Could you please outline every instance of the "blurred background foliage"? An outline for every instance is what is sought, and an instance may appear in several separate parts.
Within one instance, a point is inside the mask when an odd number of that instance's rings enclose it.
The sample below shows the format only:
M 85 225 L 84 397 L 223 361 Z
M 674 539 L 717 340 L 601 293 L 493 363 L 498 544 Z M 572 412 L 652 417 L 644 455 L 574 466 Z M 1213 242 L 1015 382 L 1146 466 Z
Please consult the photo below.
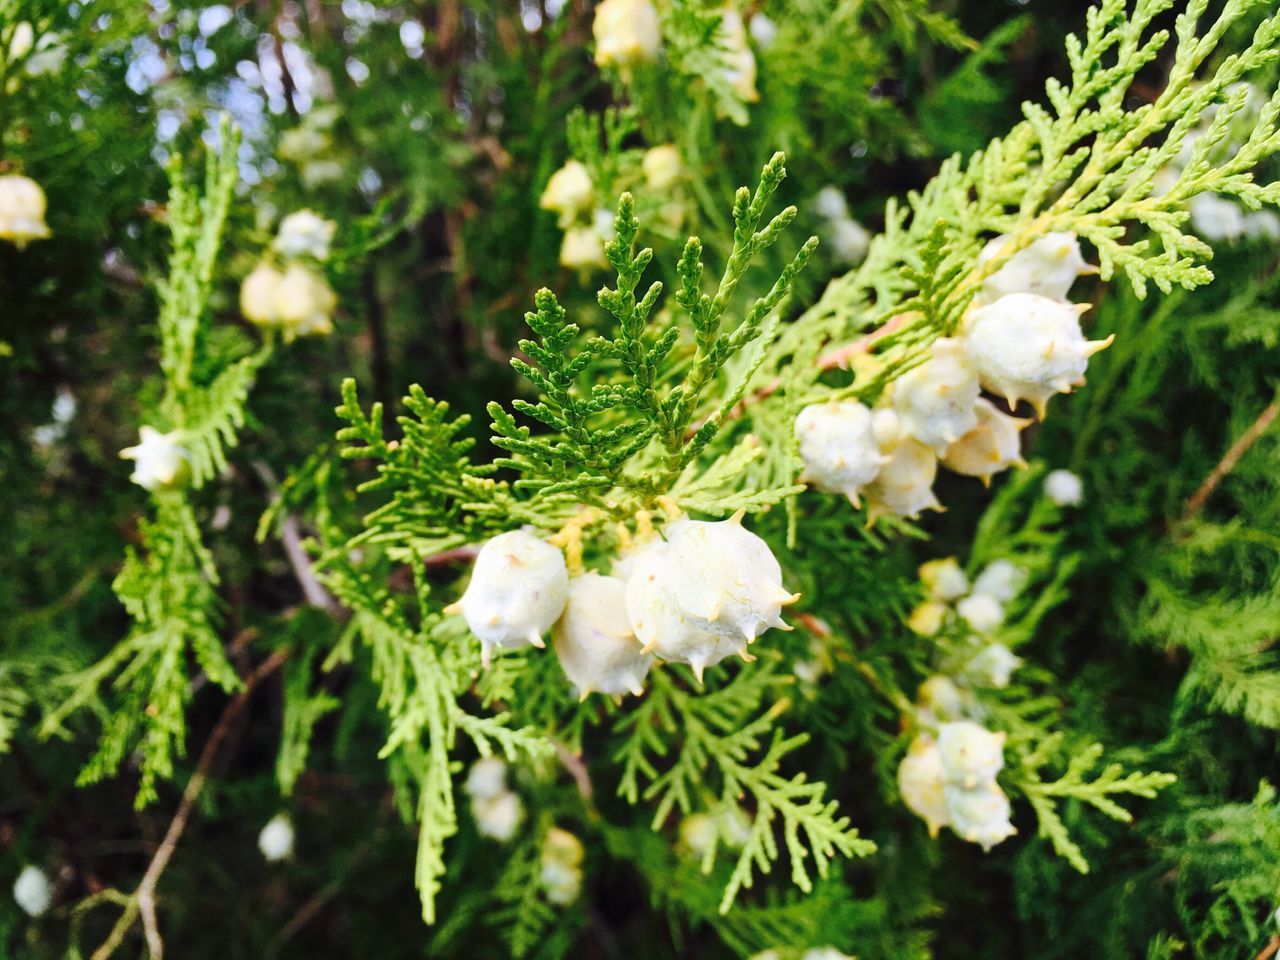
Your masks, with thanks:
M 280 545 L 253 536 L 279 481 L 333 442 L 338 381 L 353 374 L 387 407 L 414 381 L 468 413 L 519 390 L 508 364 L 534 289 L 547 284 L 589 329 L 599 277 L 559 266 L 560 230 L 537 198 L 570 149 L 566 130 L 600 139 L 574 112 L 633 106 L 625 149 L 675 142 L 691 168 L 676 224 L 645 224 L 657 275 L 669 279 L 686 231 L 722 257 L 731 243 L 723 211 L 776 148 L 790 155 L 783 199 L 801 207 L 802 234 L 824 232 L 813 198 L 831 183 L 873 232 L 886 199 L 923 185 L 950 152 L 974 150 L 1018 119 L 1018 102 L 1064 71 L 1063 36 L 1081 23 L 1086 3 L 989 0 L 765 0 L 744 5 L 778 28 L 757 50 L 759 98 L 739 126 L 696 81 L 636 83 L 634 104 L 591 63 L 591 5 L 583 0 L 247 0 L 223 4 L 174 0 L 6 0 L 23 19 L 47 16 L 67 48 L 61 68 L 0 93 L 0 161 L 44 185 L 54 240 L 0 251 L 0 723 L 9 751 L 0 764 L 0 877 L 35 861 L 55 877 L 56 908 L 36 921 L 0 900 L 0 955 L 20 957 L 88 956 L 111 924 L 92 897 L 134 883 L 166 825 L 177 791 L 135 814 L 129 776 L 81 790 L 73 784 L 96 730 L 73 724 L 65 739 L 36 740 L 33 721 L 58 701 L 58 678 L 99 658 L 129 627 L 109 586 L 146 503 L 116 453 L 133 441 L 156 358 L 154 283 L 165 265 L 163 160 L 211 141 L 221 111 L 241 125 L 240 180 L 213 300 L 221 353 L 236 356 L 253 342 L 235 296 L 282 213 L 308 206 L 339 222 L 331 279 L 340 298 L 334 337 L 296 342 L 259 376 L 241 449 L 197 503 L 221 572 L 221 633 L 244 664 L 248 649 L 337 644 L 342 623 L 304 606 Z M 1264 434 L 1197 510 L 1186 505 L 1231 443 L 1275 400 L 1280 309 L 1274 240 L 1225 246 L 1210 289 L 1139 302 L 1117 284 L 1100 304 L 1096 335 L 1123 334 L 1091 367 L 1089 386 L 1028 435 L 1031 456 L 1083 475 L 1088 499 L 1067 523 L 1062 558 L 1078 564 L 1068 599 L 1042 625 L 1031 650 L 1066 683 L 1071 720 L 1124 761 L 1176 771 L 1180 782 L 1143 808 L 1136 824 L 1079 823 L 1095 872 L 1082 878 L 1028 834 L 988 855 L 952 840 L 941 852 L 905 810 L 884 802 L 884 717 L 853 683 L 832 682 L 799 708 L 800 723 L 821 734 L 803 757 L 881 851 L 822 885 L 805 907 L 808 927 L 868 958 L 1266 957 L 1280 885 L 1280 808 L 1265 779 L 1280 776 L 1280 673 L 1276 659 L 1280 442 Z M 455 840 L 437 928 L 423 928 L 411 883 L 413 839 L 386 784 L 376 686 L 342 669 L 326 680 L 343 709 L 324 716 L 289 805 L 299 839 L 293 861 L 264 865 L 256 833 L 281 804 L 275 770 L 284 703 L 279 685 L 249 701 L 162 886 L 164 926 L 173 957 L 506 957 L 513 923 L 489 898 L 503 870 L 469 827 Z M 750 925 L 786 930 L 788 906 L 759 896 L 725 919 L 715 914 L 720 888 L 652 839 L 641 816 L 589 855 L 620 865 L 587 891 L 585 910 L 539 936 L 529 956 L 729 957 Z M 921 545 L 899 541 L 873 571 L 853 565 L 825 588 L 864 629 L 872 662 L 901 631 Z M 988 496 L 961 477 L 941 497 L 952 509 L 925 522 L 928 556 L 965 555 Z M 845 266 L 823 245 L 796 293 L 807 304 Z M 224 701 L 197 693 L 190 714 L 191 766 Z M 783 561 L 818 588 L 833 574 L 795 555 Z M 562 802 L 531 783 L 530 808 Z M 866 599 L 890 571 L 904 584 Z

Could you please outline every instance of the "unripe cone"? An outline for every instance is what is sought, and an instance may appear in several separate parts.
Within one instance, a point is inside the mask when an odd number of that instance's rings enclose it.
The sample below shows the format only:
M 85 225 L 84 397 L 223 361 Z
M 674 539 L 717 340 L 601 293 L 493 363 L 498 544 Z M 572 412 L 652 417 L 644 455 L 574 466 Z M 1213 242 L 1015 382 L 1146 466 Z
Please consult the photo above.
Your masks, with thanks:
M 1079 314 L 1088 307 L 1063 303 L 1033 294 L 1010 294 L 990 305 L 974 309 L 967 319 L 964 338 L 967 350 L 985 388 L 1004 397 L 1013 407 L 1022 399 L 1028 400 L 1042 419 L 1048 399 L 1054 394 L 1070 392 L 1073 387 L 1082 384 L 1089 357 L 1110 345 L 1113 336 L 1101 341 L 1086 341 L 1080 328 Z
M 1011 825 L 1011 807 L 1008 798 L 995 782 L 987 782 L 970 789 L 950 785 L 945 788 L 946 811 L 953 831 L 964 840 L 978 844 L 986 851 L 1016 833 L 1016 829 Z
M 1032 421 L 1005 414 L 984 398 L 979 398 L 973 407 L 978 421 L 975 427 L 947 447 L 941 459 L 943 465 L 954 472 L 978 478 L 988 487 L 992 476 L 1013 466 L 1025 467 L 1026 463 L 1021 456 L 1019 432 Z
M 1073 233 L 1057 232 L 1045 235 L 1009 258 L 999 270 L 984 281 L 980 298 L 983 303 L 993 302 L 1003 296 L 1016 293 L 1030 293 L 1058 300 L 1065 299 L 1074 281 L 1080 276 L 1097 273 L 1097 268 L 1087 263 L 1082 255 L 1078 241 Z M 1000 253 L 1008 238 L 1003 234 L 987 243 L 978 260 L 979 264 L 985 263 Z
M 970 790 L 983 782 L 993 782 L 1004 762 L 1003 748 L 1006 737 L 1003 732 L 991 732 L 975 722 L 962 720 L 944 724 L 939 728 L 938 745 L 941 752 L 946 780 Z
M 900 441 L 890 454 L 875 481 L 867 487 L 868 521 L 872 525 L 878 517 L 885 515 L 916 517 L 925 509 L 942 510 L 941 505 L 932 490 L 937 468 L 937 458 L 932 449 L 909 436 Z
M 1028 576 L 1025 571 L 1007 559 L 997 559 L 988 564 L 975 580 L 973 590 L 974 594 L 987 594 L 1003 604 L 1012 600 L 1022 588 Z
M 1012 673 L 1022 664 L 1023 660 L 1002 644 L 990 644 L 982 649 L 968 664 L 966 671 L 975 682 L 1001 690 L 1009 685 Z
M 875 478 L 888 458 L 881 452 L 873 431 L 873 417 L 869 408 L 857 401 L 844 401 L 809 405 L 801 410 L 793 425 L 804 469 L 800 479 L 820 489 L 846 495 L 855 506 L 860 506 L 859 492 Z
M 444 609 L 447 614 L 461 613 L 472 631 L 481 642 L 483 664 L 488 667 L 494 647 L 516 648 L 527 645 L 545 647 L 542 636 L 560 616 L 567 602 L 569 581 L 566 565 L 560 550 L 521 529 L 494 536 L 481 548 L 476 558 L 470 583 L 460 600 Z
M 180 443 L 181 433 L 177 431 L 162 433 L 149 426 L 141 426 L 140 431 L 140 443 L 120 451 L 121 458 L 135 461 L 136 466 L 130 478 L 135 483 L 150 491 L 165 489 L 179 485 L 186 477 L 189 466 L 188 454 Z
M 267 262 L 260 262 L 243 280 L 240 291 L 240 302 L 241 312 L 250 322 L 265 326 L 277 324 L 279 320 L 279 305 L 280 287 L 284 276 Z
M 940 338 L 932 344 L 930 359 L 905 374 L 892 384 L 892 404 L 906 433 L 939 453 L 952 443 L 977 426 L 978 420 L 974 408 L 980 392 L 978 377 L 964 350 L 963 342 L 955 338 Z
M 925 562 L 918 567 L 918 575 L 923 585 L 927 588 L 930 597 L 938 600 L 951 601 L 963 596 L 969 591 L 968 578 L 955 557 L 946 557 Z
M 604 0 L 596 8 L 593 24 L 593 33 L 596 44 L 595 62 L 600 66 L 630 67 L 636 64 L 655 60 L 660 49 L 662 38 L 658 13 L 651 0 Z
M 23 249 L 29 241 L 50 237 L 50 231 L 45 221 L 46 199 L 43 189 L 33 179 L 15 174 L 0 176 L 0 239 L 11 241 L 19 249 Z
M 584 164 L 575 159 L 570 159 L 551 176 L 539 200 L 540 207 L 558 213 L 560 226 L 567 227 L 581 214 L 591 209 L 593 201 L 593 186 L 589 171 Z
M 627 612 L 632 627 L 647 653 L 653 652 L 665 660 L 690 664 L 700 681 L 705 668 L 735 653 L 748 660 L 747 646 L 770 627 L 789 629 L 781 618 L 781 608 L 799 598 L 783 589 L 779 564 L 765 542 L 741 526 L 741 514 L 720 523 L 680 519 L 667 527 L 665 547 L 650 546 L 636 556 L 626 595 Z
M 904 803 L 913 813 L 925 820 L 930 836 L 935 837 L 941 827 L 947 825 L 948 821 L 945 799 L 945 782 L 942 757 L 936 743 L 928 737 L 918 736 L 913 742 L 900 764 L 897 775 L 898 786 Z
M 622 579 L 591 572 L 570 579 L 567 605 L 553 632 L 555 650 L 565 674 L 578 689 L 583 700 L 593 691 L 613 696 L 629 693 L 641 695 L 644 681 L 654 657 L 643 653 L 629 622 L 626 609 L 626 585 Z

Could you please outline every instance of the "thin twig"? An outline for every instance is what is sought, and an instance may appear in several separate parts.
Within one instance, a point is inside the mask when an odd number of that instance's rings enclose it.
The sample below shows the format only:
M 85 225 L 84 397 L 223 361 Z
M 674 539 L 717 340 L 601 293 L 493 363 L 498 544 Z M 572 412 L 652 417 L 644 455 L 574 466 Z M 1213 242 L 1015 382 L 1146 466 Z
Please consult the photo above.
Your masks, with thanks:
M 1194 519 L 1221 482 L 1236 466 L 1244 455 L 1264 434 L 1280 413 L 1280 398 L 1276 398 L 1267 406 L 1253 423 L 1227 451 L 1186 504 L 1183 516 L 1183 522 Z
M 1254 960 L 1271 960 L 1280 950 L 1280 934 L 1275 934 L 1268 943 L 1256 956 Z
M 289 654 L 288 648 L 281 648 L 265 659 L 246 679 L 240 692 L 228 702 L 206 742 L 194 772 L 187 784 L 178 807 L 135 892 L 129 899 L 124 911 L 106 940 L 92 955 L 92 960 L 107 960 L 122 943 L 140 916 L 149 952 L 153 960 L 160 960 L 163 956 L 163 943 L 157 924 L 155 910 L 155 891 L 160 878 L 167 867 L 188 824 L 195 805 L 208 779 L 220 746 L 254 690 L 261 682 L 282 666 Z
M 297 518 L 286 512 L 281 525 L 281 540 L 290 566 L 307 602 L 311 605 L 333 613 L 338 606 L 335 600 L 316 578 L 313 571 L 311 559 L 302 545 L 302 538 Z M 279 498 L 277 479 L 268 464 L 262 461 L 254 461 L 252 467 L 268 490 Z

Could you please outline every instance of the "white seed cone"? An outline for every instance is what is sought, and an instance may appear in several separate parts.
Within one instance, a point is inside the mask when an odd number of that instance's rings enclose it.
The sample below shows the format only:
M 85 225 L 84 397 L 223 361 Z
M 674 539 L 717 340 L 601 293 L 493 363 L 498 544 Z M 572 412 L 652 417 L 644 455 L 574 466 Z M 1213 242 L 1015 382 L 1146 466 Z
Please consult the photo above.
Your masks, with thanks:
M 995 782 L 987 782 L 971 789 L 949 784 L 944 791 L 946 810 L 952 830 L 965 841 L 979 844 L 985 852 L 1017 832 L 1011 822 L 1011 806 L 1008 798 Z
M 980 392 L 978 376 L 966 354 L 962 341 L 956 338 L 940 338 L 932 344 L 930 358 L 895 381 L 892 386 L 892 405 L 905 432 L 938 453 L 976 427 L 979 422 L 974 408 Z
M 551 176 L 539 200 L 540 207 L 558 213 L 560 227 L 567 227 L 582 213 L 590 209 L 593 203 L 593 185 L 588 168 L 578 160 L 570 159 Z
M 627 618 L 625 582 L 619 578 L 588 572 L 569 580 L 567 607 L 553 629 L 554 648 L 563 670 L 583 699 L 593 691 L 616 697 L 628 693 L 639 695 L 643 692 L 644 681 L 654 659 L 652 655 L 644 654 Z
M 1031 293 L 1057 300 L 1064 300 L 1077 277 L 1097 273 L 1097 268 L 1085 262 L 1075 233 L 1056 232 L 1045 235 L 1014 255 L 994 274 L 985 280 L 978 299 L 983 303 L 991 303 L 1003 296 L 1016 293 Z M 998 255 L 1008 238 L 1003 234 L 988 242 L 977 261 L 983 264 Z
M 972 658 L 966 668 L 967 673 L 975 683 L 997 689 L 1002 689 L 1008 686 L 1013 672 L 1024 662 L 1006 646 L 998 643 L 988 645 Z
M 938 736 L 938 746 L 941 753 L 946 781 L 970 789 L 983 783 L 992 782 L 1004 764 L 1003 747 L 1006 738 L 1004 732 L 993 732 L 972 721 L 962 720 L 940 725 Z
M 523 803 L 518 795 L 508 790 L 504 790 L 494 795 L 487 797 L 473 797 L 471 807 L 477 830 L 482 835 L 504 843 L 511 840 L 515 835 L 524 815 Z
M 971 311 L 966 323 L 964 341 L 970 358 L 979 375 L 983 387 L 1006 398 L 1011 407 L 1026 398 L 1042 420 L 1048 399 L 1058 393 L 1067 393 L 1084 382 L 1084 375 L 1090 356 L 1110 345 L 1113 336 L 1103 341 L 1086 341 L 1081 330 L 1079 316 L 1086 306 L 1064 303 L 1033 294 L 1019 293 L 1005 296 L 991 304 Z
M 975 593 L 957 602 L 956 613 L 974 630 L 980 634 L 986 634 L 992 632 L 1004 622 L 1005 612 L 1002 604 L 991 595 L 980 593 Z
M 1050 472 L 1046 477 L 1044 483 L 1045 494 L 1056 506 L 1077 506 L 1083 501 L 1083 482 L 1079 475 L 1064 469 L 1058 469 Z
M 945 781 L 941 754 L 936 744 L 930 737 L 918 736 L 913 742 L 900 764 L 897 774 L 898 786 L 904 803 L 910 811 L 925 821 L 930 837 L 936 837 L 940 828 L 949 823 L 945 800 Z
M 464 791 L 474 799 L 489 799 L 506 792 L 507 763 L 500 757 L 491 755 L 477 759 L 470 769 L 463 786 Z
M 869 408 L 857 401 L 844 401 L 809 405 L 801 410 L 794 423 L 794 430 L 804 468 L 801 480 L 823 490 L 846 495 L 855 506 L 860 506 L 860 491 L 876 477 L 887 458 L 882 454 L 873 429 L 873 416 Z
M 1025 469 L 1026 463 L 1021 455 L 1020 431 L 1030 424 L 1031 420 L 1005 414 L 984 398 L 979 398 L 973 407 L 978 421 L 975 427 L 947 447 L 941 458 L 942 465 L 957 473 L 978 478 L 988 487 L 992 476 L 1014 466 Z
M 741 514 L 720 523 L 681 519 L 667 526 L 665 547 L 651 547 L 638 556 L 627 586 L 626 603 L 630 623 L 645 652 L 653 652 L 665 660 L 690 664 L 700 681 L 705 668 L 735 654 L 751 660 L 746 647 L 770 627 L 789 629 L 781 617 L 781 608 L 799 598 L 783 589 L 780 566 L 765 542 L 741 527 Z
M 280 321 L 279 312 L 280 287 L 284 276 L 267 262 L 260 262 L 242 281 L 240 292 L 240 305 L 242 314 L 253 323 L 265 326 L 276 324 Z
M 1001 603 L 1007 603 L 1015 597 L 1025 584 L 1028 578 L 1027 572 L 1008 559 L 997 559 L 987 565 L 975 580 L 973 590 L 974 594 L 985 594 L 993 597 Z
M 937 470 L 937 458 L 932 449 L 912 438 L 908 437 L 900 441 L 891 452 L 875 481 L 866 488 L 868 504 L 868 525 L 872 524 L 881 516 L 889 515 L 915 518 L 925 509 L 943 510 L 932 489 Z
M 936 673 L 922 682 L 917 691 L 917 717 L 922 724 L 932 727 L 938 727 L 942 724 L 959 720 L 969 716 L 975 704 L 972 693 L 959 687 L 951 677 Z
M 46 199 L 43 189 L 33 179 L 15 174 L 0 176 L 0 240 L 8 240 L 22 250 L 30 240 L 49 238 L 50 231 L 45 221 Z
M 926 588 L 930 597 L 937 600 L 952 601 L 964 596 L 969 590 L 968 578 L 956 558 L 952 556 L 928 561 L 920 565 L 917 571 L 920 581 Z
M 661 30 L 658 12 L 651 0 L 604 0 L 596 8 L 593 24 L 593 35 L 596 43 L 595 62 L 600 66 L 630 67 L 636 64 L 653 61 L 661 48 Z
M 494 647 L 518 648 L 527 645 L 545 647 L 542 637 L 561 615 L 567 602 L 569 581 L 566 565 L 561 551 L 524 530 L 514 530 L 497 536 L 486 542 L 477 555 L 470 582 L 461 599 L 445 609 L 446 614 L 461 613 L 472 631 L 481 642 L 483 664 L 488 667 Z

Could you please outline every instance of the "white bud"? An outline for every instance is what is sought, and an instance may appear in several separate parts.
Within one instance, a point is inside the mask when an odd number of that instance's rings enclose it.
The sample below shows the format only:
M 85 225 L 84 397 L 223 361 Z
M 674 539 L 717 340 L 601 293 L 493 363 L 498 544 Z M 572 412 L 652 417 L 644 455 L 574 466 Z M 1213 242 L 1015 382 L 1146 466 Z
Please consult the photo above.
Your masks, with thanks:
M 53 900 L 53 885 L 47 874 L 37 866 L 27 864 L 19 874 L 13 886 L 13 897 L 20 908 L 31 917 L 40 916 L 48 910 Z
M 265 262 L 260 262 L 242 281 L 240 292 L 240 305 L 242 314 L 250 321 L 258 325 L 269 326 L 278 324 L 279 320 L 278 306 L 280 285 L 283 278 L 281 273 Z
M 997 559 L 988 564 L 975 580 L 973 590 L 974 594 L 983 594 L 991 597 L 1003 604 L 1013 599 L 1021 589 L 1027 580 L 1027 575 L 1025 571 L 1007 559 Z
M 288 816 L 283 813 L 277 813 L 260 831 L 258 839 L 259 850 L 268 862 L 276 862 L 289 858 L 294 851 L 295 833 L 294 828 Z
M 755 102 L 760 98 L 756 88 L 756 77 L 757 69 L 755 57 L 748 43 L 747 32 L 739 12 L 734 6 L 727 5 L 721 9 L 721 19 L 718 41 L 724 61 L 723 73 L 725 78 L 739 98 L 747 102 Z
M 583 700 L 592 691 L 614 696 L 630 693 L 640 695 L 654 657 L 641 652 L 641 645 L 631 628 L 626 609 L 626 583 L 618 578 L 590 572 L 570 579 L 566 607 L 553 632 L 555 650 L 564 673 L 578 689 Z
M 967 673 L 979 684 L 998 689 L 1002 689 L 1008 686 L 1012 674 L 1024 661 L 1002 644 L 989 644 L 973 657 L 967 667 Z
M 327 335 L 333 331 L 331 316 L 337 304 L 336 296 L 323 275 L 299 262 L 289 266 L 282 275 L 277 292 L 277 317 L 287 339 L 311 335 Z
M 586 166 L 577 160 L 571 158 L 551 176 L 541 196 L 539 203 L 540 207 L 558 213 L 560 226 L 565 227 L 571 223 L 580 215 L 590 210 L 593 205 L 593 184 Z
M 718 834 L 714 819 L 708 813 L 695 813 L 683 818 L 679 827 L 679 841 L 681 846 L 690 853 L 695 860 L 702 860 L 716 843 Z
M 281 223 L 274 246 L 283 257 L 292 258 L 307 256 L 323 262 L 329 257 L 331 245 L 336 229 L 335 223 L 316 214 L 310 210 L 303 209 L 286 216 Z
M 1213 193 L 1203 192 L 1194 196 L 1188 205 L 1192 225 L 1204 238 L 1213 241 L 1236 240 L 1246 232 L 1245 214 L 1241 207 L 1232 201 Z
M 23 65 L 24 72 L 33 77 L 55 74 L 61 70 L 68 54 L 68 48 L 62 36 L 54 31 L 41 35 L 35 46 Z
M 824 238 L 836 261 L 844 264 L 853 265 L 861 262 L 865 257 L 870 244 L 871 234 L 861 223 L 850 218 L 845 218 L 829 222 Z
M 584 857 L 583 846 L 576 836 L 560 828 L 552 827 L 548 831 L 543 843 L 540 859 L 540 879 L 548 900 L 557 905 L 568 905 L 577 899 L 581 889 L 582 877 L 581 865 Z
M 829 184 L 821 189 L 814 198 L 813 206 L 818 215 L 830 221 L 844 220 L 849 218 L 847 203 L 843 193 L 835 184 Z
M 20 21 L 14 27 L 9 46 L 8 60 L 15 61 L 24 57 L 33 49 L 35 38 L 34 28 L 29 21 Z
M 984 281 L 980 301 L 989 303 L 1009 294 L 1020 293 L 1036 294 L 1055 300 L 1065 299 L 1076 277 L 1098 272 L 1084 260 L 1075 234 L 1058 232 L 1045 235 L 1009 258 L 1002 267 Z M 1008 239 L 1004 234 L 990 241 L 979 256 L 979 264 L 986 263 L 999 254 Z
M 472 813 L 478 832 L 482 835 L 501 842 L 508 842 L 514 837 L 524 815 L 523 805 L 519 797 L 511 791 L 504 790 L 491 797 L 475 797 L 472 801 Z
M 876 479 L 866 489 L 869 523 L 874 523 L 879 516 L 890 515 L 915 518 L 925 509 L 942 510 L 941 506 L 931 488 L 937 472 L 937 457 L 929 447 L 909 437 L 902 440 L 889 454 Z
M 0 176 L 0 239 L 11 241 L 18 249 L 23 249 L 29 241 L 50 237 L 50 231 L 45 222 L 46 200 L 43 190 L 34 180 L 20 175 L 10 174 Z
M 887 407 L 880 407 L 872 411 L 872 431 L 878 445 L 882 452 L 889 451 L 896 447 L 903 439 L 904 433 L 901 423 L 895 411 Z
M 606 267 L 609 263 L 605 253 L 604 241 L 594 224 L 590 226 L 570 226 L 564 234 L 560 254 L 560 264 L 566 268 L 583 271 Z
M 978 398 L 974 406 L 977 422 L 975 427 L 947 447 L 941 459 L 942 465 L 957 473 L 978 478 L 988 486 L 992 476 L 1013 466 L 1025 467 L 1027 463 L 1021 458 L 1020 431 L 1030 424 L 1030 420 L 1005 414 L 984 398 Z
M 479 758 L 471 767 L 464 785 L 464 790 L 473 800 L 482 799 L 490 799 L 506 792 L 507 763 L 501 758 L 492 754 L 491 756 Z
M 954 600 L 964 595 L 969 589 L 968 578 L 954 556 L 930 561 L 920 565 L 918 569 L 918 576 L 932 598 L 945 601 Z
M 763 540 L 743 528 L 740 514 L 729 520 L 714 523 L 681 519 L 667 526 L 665 548 L 646 548 L 637 558 L 627 588 L 626 605 L 632 628 L 647 652 L 654 652 L 665 660 L 690 664 L 699 680 L 705 668 L 735 653 L 749 659 L 746 646 L 771 627 L 787 628 L 781 617 L 781 607 L 799 598 L 783 589 L 779 563 Z
M 971 789 L 950 785 L 945 788 L 946 808 L 952 830 L 962 839 L 980 845 L 985 852 L 1017 832 L 1011 823 L 1011 808 L 1008 798 L 995 782 L 985 782 Z
M 917 605 L 907 619 L 906 624 L 910 630 L 920 636 L 927 637 L 936 635 L 945 622 L 950 609 L 946 604 L 931 600 L 926 600 Z
M 1057 393 L 1067 393 L 1083 382 L 1089 357 L 1110 344 L 1112 338 L 1102 341 L 1085 341 L 1079 322 L 1080 307 L 1033 294 L 1006 295 L 990 305 L 972 310 L 967 321 L 964 339 L 967 351 L 984 387 L 1006 398 L 1012 407 L 1021 399 L 1027 399 L 1042 419 L 1048 398 Z
M 661 47 L 661 30 L 657 11 L 651 0 L 604 0 L 596 8 L 593 24 L 593 33 L 596 45 L 595 59 L 596 65 L 627 68 L 636 64 L 654 61 Z
M 1251 237 L 1260 237 L 1272 239 L 1280 238 L 1280 216 L 1271 210 L 1261 210 L 1244 214 L 1244 227 L 1245 235 Z
M 948 824 L 944 793 L 945 783 L 942 756 L 936 743 L 928 737 L 917 736 L 900 763 L 897 774 L 897 783 L 904 803 L 911 812 L 925 820 L 930 836 L 936 836 L 940 828 Z
M 892 405 L 905 432 L 938 453 L 978 425 L 974 407 L 980 392 L 978 377 L 965 352 L 963 342 L 955 338 L 940 338 L 931 345 L 929 358 L 922 364 L 908 371 L 893 383 L 891 394 Z
M 757 12 L 751 17 L 748 28 L 752 37 L 762 50 L 766 50 L 770 48 L 776 39 L 778 27 L 774 21 L 762 12 Z
M 177 485 L 185 475 L 188 462 L 188 454 L 179 442 L 180 431 L 162 433 L 149 426 L 141 426 L 140 431 L 140 441 L 138 445 L 121 450 L 119 457 L 135 461 L 135 467 L 130 480 L 148 490 L 158 490 Z
M 1004 609 L 999 601 L 987 594 L 975 593 L 959 601 L 956 606 L 957 614 L 976 631 L 981 634 L 989 633 L 999 627 L 1004 621 Z
M 821 489 L 846 495 L 856 507 L 860 504 L 859 492 L 876 477 L 887 458 L 881 451 L 873 431 L 872 411 L 858 401 L 843 401 L 809 405 L 801 411 L 794 422 L 794 431 L 805 468 L 800 480 Z
M 498 535 L 484 544 L 477 555 L 468 587 L 459 601 L 445 608 L 446 613 L 462 613 L 473 634 L 481 641 L 483 664 L 488 666 L 494 647 L 518 648 L 527 645 L 544 648 L 543 636 L 561 615 L 567 602 L 569 579 L 564 557 L 559 549 L 523 530 L 515 530 Z
M 942 758 L 945 778 L 948 783 L 957 784 L 970 789 L 982 783 L 993 782 L 1004 762 L 1003 749 L 1006 735 L 1002 732 L 993 732 L 972 721 L 962 720 L 942 724 L 939 729 L 938 745 Z
M 1083 483 L 1079 476 L 1065 469 L 1059 469 L 1051 472 L 1046 476 L 1044 485 L 1045 493 L 1051 502 L 1059 506 L 1077 506 L 1083 501 Z
M 917 690 L 917 716 L 922 724 L 936 727 L 942 723 L 955 721 L 969 716 L 973 705 L 973 699 L 971 694 L 963 690 L 948 676 L 937 674 L 926 679 Z
M 680 180 L 683 174 L 683 166 L 678 149 L 673 144 L 663 144 L 647 150 L 642 159 L 642 171 L 648 188 L 656 192 L 670 191 Z

